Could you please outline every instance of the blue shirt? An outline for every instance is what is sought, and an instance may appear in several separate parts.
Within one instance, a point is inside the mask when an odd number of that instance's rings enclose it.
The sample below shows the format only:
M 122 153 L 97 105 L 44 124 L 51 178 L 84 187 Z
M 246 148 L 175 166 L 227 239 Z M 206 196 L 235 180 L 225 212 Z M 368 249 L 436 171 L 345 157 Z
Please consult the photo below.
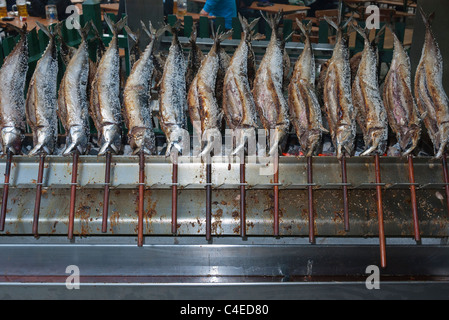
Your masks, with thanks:
M 237 16 L 236 0 L 206 0 L 203 10 L 207 12 L 210 16 L 223 17 L 225 20 L 225 25 L 226 29 L 232 29 L 232 18 Z

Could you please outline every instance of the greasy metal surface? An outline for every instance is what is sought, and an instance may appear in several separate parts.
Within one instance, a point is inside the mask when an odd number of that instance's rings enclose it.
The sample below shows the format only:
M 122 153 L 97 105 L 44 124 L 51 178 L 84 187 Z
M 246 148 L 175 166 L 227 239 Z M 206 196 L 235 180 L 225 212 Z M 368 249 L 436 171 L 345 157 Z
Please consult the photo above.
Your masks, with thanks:
M 347 158 L 347 169 L 349 189 L 350 232 L 344 230 L 340 164 L 333 157 L 314 157 L 313 163 L 315 226 L 316 236 L 377 237 L 378 230 L 373 158 Z M 107 233 L 101 233 L 104 187 L 104 159 L 93 156 L 80 156 L 74 227 L 74 235 L 137 235 L 138 199 L 138 164 L 137 157 L 114 156 L 111 169 L 111 186 L 108 227 Z M 307 176 L 305 158 L 281 157 L 279 165 L 279 224 L 280 236 L 308 236 Z M 442 167 L 439 161 L 416 158 L 414 162 L 417 199 L 421 236 L 443 237 L 449 235 L 449 214 L 447 209 L 442 181 Z M 381 168 L 385 232 L 386 236 L 413 237 L 413 221 L 408 176 L 407 159 L 381 158 Z M 59 157 L 47 157 L 47 166 L 44 173 L 39 229 L 41 235 L 67 235 L 70 197 L 71 160 Z M 146 157 L 145 171 L 147 187 L 145 192 L 143 230 L 144 235 L 171 235 L 172 180 L 170 159 L 163 157 Z M 240 235 L 240 165 L 238 159 L 230 168 L 226 162 L 212 164 L 212 211 L 211 235 Z M 189 163 L 180 156 L 178 172 L 178 235 L 204 236 L 206 231 L 205 220 L 206 216 L 205 165 L 198 163 Z M 38 158 L 14 157 L 11 175 L 11 183 L 5 229 L 0 235 L 32 234 L 32 227 Z M 247 235 L 273 236 L 273 175 L 260 175 L 259 170 L 262 165 L 249 162 L 246 166 L 246 204 Z M 0 173 L 4 168 L 4 159 L 1 160 Z

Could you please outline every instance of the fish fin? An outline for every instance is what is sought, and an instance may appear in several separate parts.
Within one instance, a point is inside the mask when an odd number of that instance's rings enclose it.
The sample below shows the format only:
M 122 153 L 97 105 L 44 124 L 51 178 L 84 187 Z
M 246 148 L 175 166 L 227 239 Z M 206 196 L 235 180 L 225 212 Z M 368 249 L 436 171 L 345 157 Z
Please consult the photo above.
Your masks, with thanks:
M 119 34 L 120 32 L 124 27 L 127 22 L 127 16 L 125 16 L 118 21 L 117 23 L 113 23 L 113 21 L 109 18 L 107 14 L 104 14 L 104 19 L 106 22 L 109 28 L 115 36 Z
M 300 30 L 304 35 L 304 36 L 308 37 L 309 33 L 308 26 L 307 27 L 297 18 L 296 17 L 296 22 L 298 26 L 300 29 Z
M 53 39 L 55 37 L 55 33 L 51 30 L 50 31 L 49 27 L 44 25 L 38 21 L 36 21 L 36 23 L 40 30 L 46 34 L 49 38 Z
M 90 31 L 91 27 L 94 26 L 93 22 L 88 22 L 80 29 L 78 29 L 78 31 L 80 35 L 83 40 L 86 40 Z
M 354 30 L 362 36 L 364 40 L 369 42 L 369 38 L 367 32 L 368 29 L 361 28 L 361 27 L 357 25 L 353 25 Z
M 338 31 L 339 30 L 340 30 L 339 26 L 329 17 L 325 16 L 323 17 L 328 24 Z
M 387 24 L 384 24 L 381 29 L 377 32 L 372 42 L 374 44 L 378 44 L 380 39 L 382 35 L 386 32 Z
M 132 31 L 128 26 L 124 26 L 125 29 L 128 35 L 133 41 L 134 43 L 138 43 L 138 42 L 140 38 L 140 29 L 139 29 L 135 32 Z
M 435 12 L 429 13 L 431 14 L 426 14 L 422 7 L 420 6 L 419 5 L 419 10 L 421 14 L 423 21 L 426 27 L 430 27 L 432 24 L 433 20 L 435 16 Z
M 11 29 L 17 32 L 22 36 L 26 35 L 27 33 L 27 23 L 24 24 L 21 28 L 14 25 L 10 23 L 6 23 L 6 26 Z
M 173 34 L 178 34 L 181 28 L 182 23 L 181 20 L 177 20 L 174 24 L 173 26 L 168 24 L 165 26 L 167 29 L 167 31 L 171 32 Z

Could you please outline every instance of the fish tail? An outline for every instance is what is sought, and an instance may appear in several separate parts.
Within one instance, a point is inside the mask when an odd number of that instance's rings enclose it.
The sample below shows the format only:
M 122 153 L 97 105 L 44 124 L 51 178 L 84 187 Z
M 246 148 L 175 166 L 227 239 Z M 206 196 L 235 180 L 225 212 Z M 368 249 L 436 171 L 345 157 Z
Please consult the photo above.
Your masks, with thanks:
M 53 40 L 55 37 L 55 32 L 49 28 L 50 27 L 44 25 L 38 21 L 36 21 L 37 26 L 38 24 L 39 29 L 43 31 L 49 38 Z
M 132 31 L 128 26 L 124 26 L 125 30 L 127 34 L 132 40 L 134 43 L 138 43 L 140 38 L 140 29 L 139 29 L 135 32 Z
M 104 18 L 108 26 L 112 32 L 114 36 L 117 36 L 121 31 L 123 29 L 127 22 L 127 16 L 125 16 L 118 21 L 117 23 L 113 23 L 111 19 L 109 18 L 107 14 L 106 15 L 105 13 Z
M 78 31 L 83 41 L 84 39 L 84 42 L 87 38 L 89 33 L 92 26 L 94 26 L 93 22 L 87 22 L 82 28 L 78 29 Z M 98 33 L 98 30 L 97 31 Z
M 419 5 L 419 10 L 426 28 L 430 28 L 432 24 L 435 14 L 435 12 L 429 13 L 431 14 L 426 14 L 422 7 L 420 6 Z

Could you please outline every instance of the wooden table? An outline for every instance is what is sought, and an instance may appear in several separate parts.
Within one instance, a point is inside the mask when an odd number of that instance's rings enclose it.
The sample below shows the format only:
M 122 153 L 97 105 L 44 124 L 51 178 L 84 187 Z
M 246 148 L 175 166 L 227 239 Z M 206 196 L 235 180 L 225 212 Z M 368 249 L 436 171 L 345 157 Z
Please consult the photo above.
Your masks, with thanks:
M 54 20 L 52 21 L 37 17 L 34 17 L 28 16 L 26 21 L 22 22 L 20 21 L 18 17 L 17 17 L 12 21 L 0 21 L 3 26 L 4 24 L 8 23 L 17 27 L 22 28 L 25 22 L 27 25 L 27 31 L 29 31 L 36 27 L 37 27 L 36 21 L 38 21 L 44 25 L 46 26 L 56 22 L 58 22 Z
M 200 15 L 199 13 L 194 13 L 188 12 L 184 15 L 180 15 L 178 14 L 176 15 L 177 19 L 182 20 L 184 20 L 184 16 L 191 16 L 195 22 L 199 20 L 201 16 L 208 17 L 210 19 L 216 18 L 213 16 Z
M 268 6 L 264 7 L 257 6 L 258 1 L 254 1 L 247 9 L 258 10 L 270 13 L 277 13 L 281 10 L 284 14 L 293 13 L 300 11 L 306 11 L 311 8 L 310 7 L 302 6 L 291 5 L 281 4 L 274 3 L 272 6 Z

